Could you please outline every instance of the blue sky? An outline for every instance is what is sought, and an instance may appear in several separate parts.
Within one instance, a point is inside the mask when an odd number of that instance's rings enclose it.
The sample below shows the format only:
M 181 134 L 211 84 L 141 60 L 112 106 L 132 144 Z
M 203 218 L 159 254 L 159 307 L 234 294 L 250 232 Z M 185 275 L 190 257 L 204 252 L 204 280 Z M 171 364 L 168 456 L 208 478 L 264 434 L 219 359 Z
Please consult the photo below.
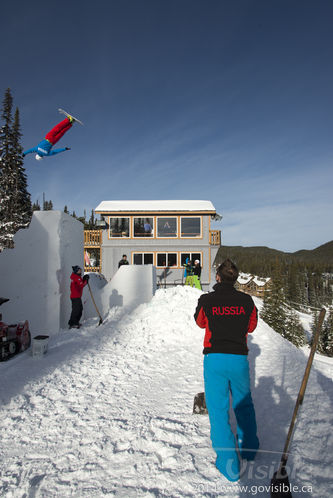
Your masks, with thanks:
M 332 239 L 333 131 L 333 2 L 329 0 L 132 0 L 60 1 L 51 5 L 40 1 L 24 2 L 13 0 L 2 7 L 0 26 L 1 95 L 10 86 L 14 99 L 14 105 L 20 108 L 24 149 L 36 145 L 61 118 L 57 111 L 60 106 L 82 119 L 86 126 L 75 125 L 57 146 L 71 146 L 71 151 L 37 162 L 32 155 L 26 157 L 25 164 L 32 200 L 42 201 L 43 191 L 57 210 L 66 205 L 80 216 L 85 208 L 88 214 L 103 200 L 128 199 L 210 199 L 224 219 L 216 228 L 222 229 L 223 245 L 264 245 L 287 251 L 314 248 Z

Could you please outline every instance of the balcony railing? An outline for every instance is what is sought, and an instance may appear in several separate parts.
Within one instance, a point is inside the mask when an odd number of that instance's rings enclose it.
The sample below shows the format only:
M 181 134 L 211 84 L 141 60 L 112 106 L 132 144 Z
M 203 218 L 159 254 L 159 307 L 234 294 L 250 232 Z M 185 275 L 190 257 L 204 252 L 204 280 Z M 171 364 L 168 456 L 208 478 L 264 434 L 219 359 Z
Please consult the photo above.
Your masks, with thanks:
M 100 247 L 102 242 L 102 230 L 84 230 L 84 246 L 87 247 Z
M 212 245 L 216 245 L 220 246 L 221 244 L 221 234 L 220 230 L 210 230 L 209 233 L 209 244 Z
M 84 265 L 84 270 L 85 274 L 87 272 L 95 272 L 99 273 L 100 271 L 100 266 L 92 266 Z

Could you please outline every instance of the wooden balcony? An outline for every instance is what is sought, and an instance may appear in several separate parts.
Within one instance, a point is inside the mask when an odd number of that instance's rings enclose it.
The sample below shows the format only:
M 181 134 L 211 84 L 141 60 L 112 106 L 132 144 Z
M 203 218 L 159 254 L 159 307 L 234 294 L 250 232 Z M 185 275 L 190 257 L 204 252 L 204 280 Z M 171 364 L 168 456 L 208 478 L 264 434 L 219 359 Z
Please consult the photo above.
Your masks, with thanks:
M 101 247 L 102 241 L 102 230 L 84 230 L 84 247 L 87 248 L 94 248 Z
M 209 233 L 209 244 L 212 245 L 216 245 L 220 246 L 221 244 L 221 231 L 219 230 L 210 230 Z
M 85 264 L 84 267 L 84 271 L 85 273 L 89 272 L 93 272 L 100 273 L 101 268 L 99 267 L 101 266 L 89 266 Z

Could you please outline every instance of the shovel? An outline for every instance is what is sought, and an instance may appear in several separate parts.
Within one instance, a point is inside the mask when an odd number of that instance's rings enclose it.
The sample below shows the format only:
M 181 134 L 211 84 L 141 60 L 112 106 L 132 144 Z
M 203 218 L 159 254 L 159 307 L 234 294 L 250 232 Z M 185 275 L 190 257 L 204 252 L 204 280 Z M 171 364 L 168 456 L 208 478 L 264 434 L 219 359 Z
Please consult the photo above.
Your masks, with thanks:
M 195 395 L 193 409 L 193 414 L 208 414 L 208 411 L 206 405 L 205 396 L 205 394 L 206 393 L 202 392 Z
M 87 282 L 89 290 L 94 306 L 99 317 L 99 324 L 97 325 L 101 325 L 103 322 L 103 320 L 99 311 L 95 302 L 91 289 L 89 282 L 89 281 Z
M 278 471 L 275 472 L 271 481 L 271 498 L 293 498 L 290 489 L 290 485 L 286 467 L 288 456 L 288 450 L 292 437 L 292 435 L 299 407 L 303 402 L 305 392 L 310 372 L 321 329 L 325 316 L 326 310 L 323 308 L 320 313 L 311 348 L 305 371 L 300 389 L 294 410 L 288 433 Z

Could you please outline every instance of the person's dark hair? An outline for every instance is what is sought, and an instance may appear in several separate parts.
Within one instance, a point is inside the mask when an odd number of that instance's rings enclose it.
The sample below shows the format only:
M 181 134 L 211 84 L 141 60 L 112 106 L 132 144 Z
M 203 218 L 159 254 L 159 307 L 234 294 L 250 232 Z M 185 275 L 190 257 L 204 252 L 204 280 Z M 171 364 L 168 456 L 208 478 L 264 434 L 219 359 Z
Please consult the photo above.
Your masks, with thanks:
M 124 258 L 125 256 L 127 259 L 127 255 L 125 254 L 124 253 L 122 257 Z
M 238 277 L 239 273 L 237 266 L 229 259 L 226 259 L 217 269 L 217 274 L 221 279 L 222 283 L 223 282 L 235 283 Z

